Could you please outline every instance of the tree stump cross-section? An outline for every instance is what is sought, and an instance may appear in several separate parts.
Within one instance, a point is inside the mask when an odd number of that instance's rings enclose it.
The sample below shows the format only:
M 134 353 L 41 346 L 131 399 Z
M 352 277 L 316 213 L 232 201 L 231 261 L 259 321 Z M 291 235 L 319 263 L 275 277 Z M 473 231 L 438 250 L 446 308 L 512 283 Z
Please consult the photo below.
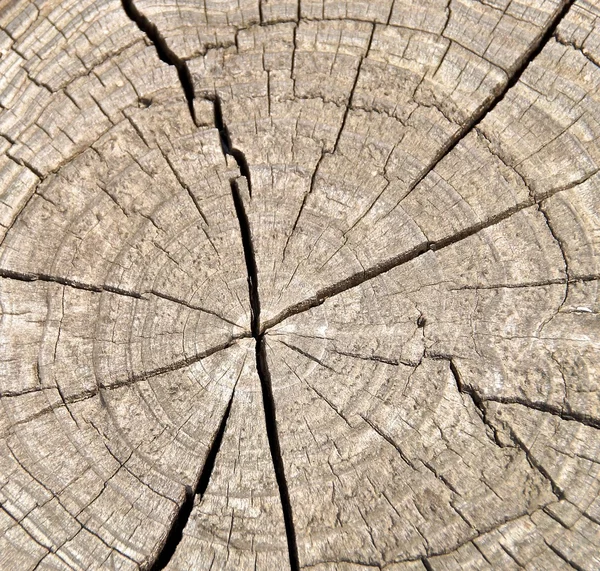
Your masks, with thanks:
M 270 569 L 423 571 L 504 569 L 600 570 L 600 5 L 596 0 L 88 0 L 0 0 L 0 570 Z

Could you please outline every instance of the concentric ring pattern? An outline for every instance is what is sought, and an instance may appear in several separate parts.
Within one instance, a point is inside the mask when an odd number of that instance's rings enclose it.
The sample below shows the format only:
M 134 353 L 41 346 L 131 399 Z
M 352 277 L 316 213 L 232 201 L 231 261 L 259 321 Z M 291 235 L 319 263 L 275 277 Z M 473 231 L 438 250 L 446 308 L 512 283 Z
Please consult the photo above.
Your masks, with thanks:
M 273 569 L 433 571 L 473 569 L 598 569 L 600 565 L 600 143 L 600 5 L 593 0 L 380 0 L 376 2 L 320 0 L 122 0 L 0 0 L 0 570 L 132 569 Z

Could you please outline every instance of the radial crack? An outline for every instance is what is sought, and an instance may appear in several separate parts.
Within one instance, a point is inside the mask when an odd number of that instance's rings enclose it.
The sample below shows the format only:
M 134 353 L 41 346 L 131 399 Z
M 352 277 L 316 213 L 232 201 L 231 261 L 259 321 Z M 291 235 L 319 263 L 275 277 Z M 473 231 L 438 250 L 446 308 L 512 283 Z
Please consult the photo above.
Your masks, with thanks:
M 249 337 L 249 334 L 244 333 L 235 335 L 225 342 L 205 350 L 194 355 L 142 373 L 130 376 L 121 380 L 106 384 L 99 385 L 99 388 L 105 390 L 112 390 L 127 386 L 170 372 L 176 371 L 184 368 L 201 361 L 211 356 L 216 353 L 227 349 L 233 346 L 237 340 Z M 84 394 L 86 399 L 90 396 L 95 396 L 96 393 L 89 391 Z
M 256 366 L 261 386 L 267 436 L 282 507 L 287 540 L 290 566 L 292 571 L 299 571 L 299 559 L 291 503 L 288 490 L 277 427 L 275 401 L 273 395 L 271 379 L 266 352 L 266 345 L 264 335 L 261 330 L 260 319 L 260 303 L 258 285 L 258 273 L 250 226 L 240 189 L 237 181 L 231 180 L 231 187 L 234 204 L 239 223 L 248 275 L 248 284 L 251 309 L 251 325 L 252 335 L 256 342 Z
M 252 187 L 249 167 L 245 156 L 243 152 L 233 146 L 228 128 L 224 121 L 220 97 L 216 93 L 207 98 L 213 102 L 214 118 L 214 122 L 219 134 L 223 154 L 231 156 L 235 161 L 239 169 L 241 175 L 246 178 L 250 195 L 252 195 Z
M 502 88 L 494 95 L 484 101 L 471 117 L 441 149 L 430 163 L 419 175 L 410 186 L 407 194 L 411 193 L 418 185 L 458 144 L 462 140 L 487 117 L 505 97 L 507 93 L 519 80 L 529 65 L 539 54 L 554 34 L 558 26 L 576 0 L 565 0 L 557 10 L 544 30 L 532 44 L 517 63 L 513 71 Z
M 584 182 L 598 173 L 595 172 L 584 176 L 570 184 L 550 190 L 539 201 L 529 198 L 494 216 L 483 222 L 479 222 L 453 235 L 437 241 L 425 241 L 409 250 L 349 276 L 344 279 L 318 291 L 311 297 L 291 305 L 272 318 L 264 322 L 262 326 L 262 333 L 288 318 L 322 304 L 329 298 L 354 288 L 397 267 L 407 263 L 430 251 L 436 251 L 451 246 L 468 238 L 483 230 L 499 224 L 519 212 L 536 205 L 554 195 L 572 188 Z
M 294 223 L 284 246 L 281 260 L 285 261 L 286 254 L 289 243 L 296 229 L 309 197 L 314 191 L 317 178 L 322 163 L 325 157 L 334 155 L 336 152 L 347 121 L 348 116 L 352 107 L 352 103 L 357 86 L 364 61 L 368 57 L 371 47 L 375 30 L 375 24 L 372 25 L 371 31 L 367 47 L 364 54 L 360 58 L 352 86 L 348 98 L 335 141 L 331 150 L 327 151 L 323 149 L 312 173 L 308 190 L 304 195 Z M 296 29 L 294 32 L 294 46 L 295 40 Z
M 336 153 L 338 145 L 345 127 L 349 113 L 351 109 L 352 103 L 357 86 L 364 61 L 369 55 L 375 31 L 375 24 L 372 24 L 369 40 L 365 52 L 361 57 L 358 64 L 352 87 L 351 88 L 346 106 L 333 148 L 330 154 L 332 155 Z
M 189 308 L 195 310 L 200 311 L 204 313 L 212 315 L 233 326 L 241 328 L 237 323 L 221 315 L 217 312 L 199 305 L 194 304 L 162 292 L 152 289 L 148 293 L 154 296 Z
M 316 363 L 323 368 L 327 369 L 331 371 L 336 372 L 334 369 L 322 361 L 318 358 L 298 347 L 285 341 L 281 340 L 280 342 L 287 347 L 297 353 L 301 354 L 306 358 Z
M 576 571 L 585 571 L 583 567 L 571 560 L 556 547 L 550 542 L 545 539 L 543 540 L 548 547 L 554 553 L 570 567 Z
M 258 290 L 257 277 L 258 272 L 251 234 L 250 226 L 239 186 L 237 180 L 230 180 L 231 188 L 234 205 L 240 228 L 241 237 L 247 271 L 247 278 L 251 311 L 251 326 L 252 336 L 257 340 L 260 332 L 260 303 Z
M 149 569 L 149 571 L 159 571 L 165 568 L 171 559 L 183 537 L 183 532 L 187 524 L 194 505 L 196 496 L 202 498 L 208 486 L 214 467 L 217 455 L 221 445 L 230 413 L 235 391 L 235 386 L 218 429 L 211 444 L 202 469 L 194 489 L 189 486 L 185 487 L 185 500 L 181 505 L 159 554 L 157 558 Z
M 185 60 L 181 59 L 168 45 L 155 24 L 139 11 L 132 0 L 122 0 L 122 6 L 126 14 L 148 38 L 152 42 L 155 47 L 157 54 L 162 61 L 176 68 L 181 85 L 185 95 L 192 120 L 197 126 L 197 123 L 193 101 L 195 96 L 191 74 Z
M 106 291 L 115 294 L 138 299 L 145 299 L 141 293 L 127 290 L 105 284 L 100 286 L 83 282 L 60 276 L 55 276 L 42 273 L 20 272 L 7 269 L 0 269 L 0 278 L 10 279 L 19 281 L 30 282 L 38 281 L 49 283 L 55 283 L 77 289 L 99 293 Z

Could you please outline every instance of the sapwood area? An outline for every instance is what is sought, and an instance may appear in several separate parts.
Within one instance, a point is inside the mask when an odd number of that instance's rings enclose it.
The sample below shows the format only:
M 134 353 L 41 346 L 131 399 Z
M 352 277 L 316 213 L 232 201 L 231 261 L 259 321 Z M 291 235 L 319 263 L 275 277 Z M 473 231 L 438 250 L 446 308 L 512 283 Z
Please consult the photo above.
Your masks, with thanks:
M 94 569 L 388 571 L 600 569 L 600 2 L 594 0 L 0 0 L 0 569 L 9 571 Z

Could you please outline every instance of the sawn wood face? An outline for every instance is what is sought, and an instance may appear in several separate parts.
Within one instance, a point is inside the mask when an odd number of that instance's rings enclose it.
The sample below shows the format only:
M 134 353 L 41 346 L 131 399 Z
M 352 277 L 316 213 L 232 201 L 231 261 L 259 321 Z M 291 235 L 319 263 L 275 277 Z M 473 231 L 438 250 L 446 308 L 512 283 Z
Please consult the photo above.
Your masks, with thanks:
M 600 4 L 595 0 L 391 0 L 363 1 L 0 0 L 0 570 L 159 569 L 446 571 L 472 569 L 598 570 L 600 547 Z

